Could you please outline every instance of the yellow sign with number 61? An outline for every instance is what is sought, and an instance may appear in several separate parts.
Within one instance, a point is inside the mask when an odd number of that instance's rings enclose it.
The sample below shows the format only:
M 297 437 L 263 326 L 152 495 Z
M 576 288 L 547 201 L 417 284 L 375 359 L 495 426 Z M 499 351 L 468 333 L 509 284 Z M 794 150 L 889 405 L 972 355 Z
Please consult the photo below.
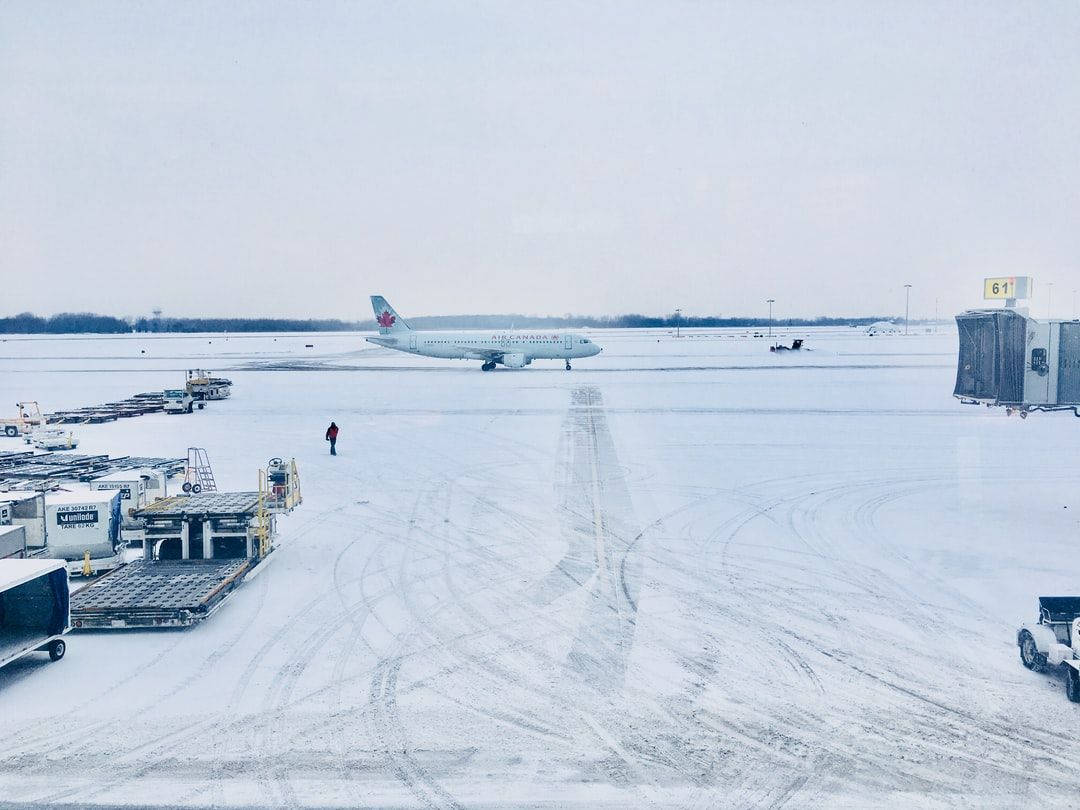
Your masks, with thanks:
M 1002 277 L 1000 278 L 988 278 L 984 280 L 984 299 L 1007 299 L 1026 298 L 1030 297 L 1031 277 Z

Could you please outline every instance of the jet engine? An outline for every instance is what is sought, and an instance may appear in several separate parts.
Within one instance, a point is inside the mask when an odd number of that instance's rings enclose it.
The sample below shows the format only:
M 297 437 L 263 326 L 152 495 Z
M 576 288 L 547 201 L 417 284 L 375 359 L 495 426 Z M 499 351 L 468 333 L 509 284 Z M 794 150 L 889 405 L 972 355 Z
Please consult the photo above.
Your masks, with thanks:
M 501 360 L 502 364 L 509 368 L 522 368 L 530 362 L 523 353 L 509 353 L 503 355 Z

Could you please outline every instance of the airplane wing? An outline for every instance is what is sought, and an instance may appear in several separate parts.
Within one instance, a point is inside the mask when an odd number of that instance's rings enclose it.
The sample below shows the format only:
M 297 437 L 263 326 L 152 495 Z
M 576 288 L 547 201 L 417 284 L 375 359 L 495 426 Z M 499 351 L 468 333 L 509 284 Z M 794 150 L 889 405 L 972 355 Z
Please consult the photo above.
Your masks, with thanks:
M 455 347 L 463 351 L 474 354 L 476 359 L 499 360 L 508 352 L 503 348 L 494 348 L 487 346 L 482 347 L 465 344 L 455 344 Z

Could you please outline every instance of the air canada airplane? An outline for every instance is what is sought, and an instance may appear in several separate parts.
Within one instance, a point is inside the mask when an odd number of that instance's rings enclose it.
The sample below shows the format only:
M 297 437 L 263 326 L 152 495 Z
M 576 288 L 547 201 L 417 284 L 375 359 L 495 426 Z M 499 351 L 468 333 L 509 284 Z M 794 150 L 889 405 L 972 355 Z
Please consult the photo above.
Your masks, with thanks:
M 374 295 L 371 300 L 380 336 L 367 338 L 368 342 L 416 355 L 439 358 L 481 360 L 481 370 L 490 371 L 500 364 L 510 368 L 521 368 L 528 365 L 535 359 L 564 359 L 566 369 L 571 370 L 571 359 L 598 355 L 603 350 L 582 333 L 549 329 L 540 329 L 524 331 L 421 331 L 412 329 L 406 321 L 400 317 L 383 296 Z

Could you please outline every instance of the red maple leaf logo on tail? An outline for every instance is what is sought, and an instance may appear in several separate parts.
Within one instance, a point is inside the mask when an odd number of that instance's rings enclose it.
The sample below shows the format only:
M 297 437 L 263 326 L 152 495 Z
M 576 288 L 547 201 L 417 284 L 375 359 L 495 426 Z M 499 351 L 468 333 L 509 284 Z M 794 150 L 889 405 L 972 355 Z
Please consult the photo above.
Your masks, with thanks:
M 391 315 L 389 311 L 384 310 L 376 319 L 380 327 L 389 328 L 394 324 L 396 320 L 395 316 Z

